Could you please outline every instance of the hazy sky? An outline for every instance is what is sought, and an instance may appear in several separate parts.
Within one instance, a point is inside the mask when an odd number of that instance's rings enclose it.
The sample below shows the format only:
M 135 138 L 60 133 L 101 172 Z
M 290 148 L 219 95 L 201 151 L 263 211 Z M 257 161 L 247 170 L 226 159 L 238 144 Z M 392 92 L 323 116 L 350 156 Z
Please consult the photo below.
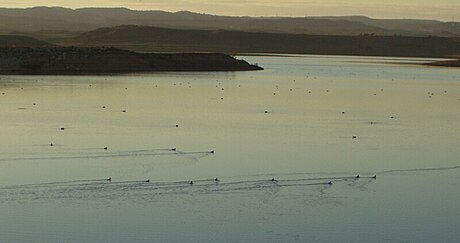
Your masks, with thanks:
M 59 6 L 75 8 L 92 6 L 107 7 L 126 7 L 134 9 L 150 9 L 154 10 L 158 9 L 170 11 L 188 10 L 196 12 L 224 15 L 276 16 L 302 16 L 335 15 L 364 15 L 381 18 L 417 18 L 451 20 L 460 21 L 460 0 L 32 0 L 28 1 L 6 0 L 0 0 L 0 6 L 7 7 L 55 6 Z

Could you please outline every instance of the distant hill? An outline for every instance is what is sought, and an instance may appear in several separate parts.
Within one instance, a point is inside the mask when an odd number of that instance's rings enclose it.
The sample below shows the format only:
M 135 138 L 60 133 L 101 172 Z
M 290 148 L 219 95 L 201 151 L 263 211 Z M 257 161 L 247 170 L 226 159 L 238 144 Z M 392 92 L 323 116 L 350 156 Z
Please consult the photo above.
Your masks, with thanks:
M 52 44 L 39 40 L 30 37 L 13 35 L 0 35 L 0 47 L 49 47 L 54 46 L 56 45 Z
M 368 35 L 354 36 L 312 35 L 290 34 L 261 33 L 234 31 L 188 30 L 167 29 L 142 26 L 120 26 L 109 28 L 101 28 L 58 43 L 63 45 L 90 46 L 113 46 L 121 48 L 140 51 L 173 52 L 214 52 L 237 53 L 276 53 L 309 54 L 354 55 L 379 56 L 428 57 L 445 57 L 460 54 L 460 38 L 430 37 L 377 36 Z
M 238 17 L 218 16 L 206 14 L 201 14 L 184 11 L 174 13 L 161 11 L 136 11 L 123 8 L 91 8 L 71 9 L 56 7 L 37 7 L 25 9 L 16 9 L 0 8 L 0 33 L 28 33 L 35 36 L 49 38 L 55 38 L 62 34 L 67 36 L 71 33 L 88 31 L 103 27 L 112 27 L 122 25 L 138 25 L 177 29 L 226 30 L 254 32 L 325 35 L 342 35 L 355 36 L 365 33 L 379 35 L 431 36 L 460 37 L 460 22 L 446 22 L 427 20 L 394 20 L 372 19 L 360 16 L 342 17 Z
M 342 17 L 318 17 L 314 19 L 332 20 L 339 21 L 343 20 L 362 23 L 367 26 L 384 29 L 390 32 L 394 32 L 395 34 L 399 34 L 409 36 L 427 36 L 431 35 L 433 36 L 456 37 L 460 37 L 460 22 L 444 22 L 433 20 L 400 19 L 373 19 L 368 17 L 362 16 L 346 16 Z

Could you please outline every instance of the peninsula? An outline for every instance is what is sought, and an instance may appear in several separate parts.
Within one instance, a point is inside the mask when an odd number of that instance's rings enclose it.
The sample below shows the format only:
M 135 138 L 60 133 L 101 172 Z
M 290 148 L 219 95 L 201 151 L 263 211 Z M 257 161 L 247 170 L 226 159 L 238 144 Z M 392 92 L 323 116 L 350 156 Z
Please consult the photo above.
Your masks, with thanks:
M 124 73 L 145 72 L 188 71 L 241 71 L 262 70 L 262 68 L 256 65 L 252 65 L 243 60 L 239 60 L 227 54 L 213 53 L 141 53 L 109 47 L 17 47 L 15 48 L 0 48 L 0 74 L 7 75 L 31 74 L 36 75 L 70 75 Z
M 426 65 L 432 66 L 449 67 L 460 67 L 460 59 L 453 60 L 441 61 L 440 61 L 428 63 Z

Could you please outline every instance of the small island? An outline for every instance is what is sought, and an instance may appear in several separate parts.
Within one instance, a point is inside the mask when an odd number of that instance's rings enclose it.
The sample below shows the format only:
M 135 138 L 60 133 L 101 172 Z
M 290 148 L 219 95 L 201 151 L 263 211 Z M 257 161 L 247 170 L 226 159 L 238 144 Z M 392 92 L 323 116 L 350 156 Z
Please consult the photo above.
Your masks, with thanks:
M 0 74 L 7 75 L 73 75 L 96 74 L 134 73 L 139 72 L 163 72 L 202 71 L 244 71 L 263 70 L 263 68 L 249 63 L 243 60 L 239 60 L 227 54 L 213 53 L 141 53 L 109 47 L 17 47 L 13 48 L 0 48 Z

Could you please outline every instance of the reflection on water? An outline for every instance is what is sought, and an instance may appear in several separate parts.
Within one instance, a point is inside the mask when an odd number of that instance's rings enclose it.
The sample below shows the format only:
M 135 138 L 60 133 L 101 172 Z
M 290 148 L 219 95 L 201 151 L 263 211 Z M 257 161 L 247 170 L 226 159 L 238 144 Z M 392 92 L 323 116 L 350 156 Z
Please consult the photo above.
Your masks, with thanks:
M 456 227 L 460 221 L 458 187 L 460 183 L 459 165 L 460 129 L 460 70 L 419 66 L 423 59 L 297 56 L 259 57 L 244 58 L 267 69 L 259 72 L 201 73 L 162 73 L 104 76 L 0 76 L 0 241 L 68 242 L 95 241 L 127 242 L 234 241 L 301 241 L 454 241 L 460 237 Z

